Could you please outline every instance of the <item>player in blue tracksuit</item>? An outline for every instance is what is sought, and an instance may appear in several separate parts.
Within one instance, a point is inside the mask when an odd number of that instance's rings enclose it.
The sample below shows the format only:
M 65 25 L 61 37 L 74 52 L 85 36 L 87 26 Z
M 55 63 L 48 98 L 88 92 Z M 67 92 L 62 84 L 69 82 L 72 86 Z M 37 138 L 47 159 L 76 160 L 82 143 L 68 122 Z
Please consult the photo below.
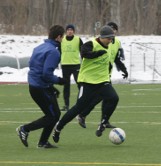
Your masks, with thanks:
M 45 40 L 44 43 L 38 46 L 34 49 L 31 57 L 29 63 L 29 71 L 28 75 L 29 91 L 31 96 L 34 101 L 40 108 L 44 114 L 44 116 L 30 123 L 21 126 L 16 129 L 21 141 L 24 145 L 24 146 L 28 147 L 28 143 L 27 140 L 29 132 L 32 131 L 42 128 L 43 128 L 38 144 L 38 147 L 48 148 L 52 148 L 56 146 L 50 144 L 48 141 L 50 135 L 56 123 L 59 119 L 60 115 L 60 110 L 57 102 L 57 98 L 59 94 L 59 91 L 52 85 L 54 84 L 58 84 L 62 85 L 65 84 L 65 80 L 53 74 L 55 69 L 56 69 L 60 61 L 60 54 L 58 50 L 59 45 L 60 47 L 60 42 L 61 42 L 64 35 L 64 29 L 62 26 L 56 25 L 50 28 L 49 32 L 48 39 Z

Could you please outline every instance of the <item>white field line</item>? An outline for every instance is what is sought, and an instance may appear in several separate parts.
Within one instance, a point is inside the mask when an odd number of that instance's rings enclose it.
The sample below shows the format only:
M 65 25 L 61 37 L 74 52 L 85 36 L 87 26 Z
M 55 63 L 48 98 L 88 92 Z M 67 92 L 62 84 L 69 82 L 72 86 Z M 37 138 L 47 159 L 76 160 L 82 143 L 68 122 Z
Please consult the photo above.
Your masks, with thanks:
M 35 111 L 38 112 L 36 111 L 41 109 L 37 107 L 29 107 L 23 108 L 19 107 L 17 108 L 0 108 L 0 112 L 8 112 L 6 111 L 11 112 L 9 111 L 13 112 L 18 111 L 16 112 L 21 111 L 19 112 L 26 110 L 32 110 L 31 112 L 36 112 L 34 111 L 33 110 L 37 110 Z M 161 108 L 161 105 L 152 105 L 146 106 L 148 105 L 139 105 L 141 106 L 136 105 L 138 106 L 134 105 L 132 106 L 118 106 L 117 109 L 132 108 Z M 96 106 L 95 109 L 101 109 L 101 106 Z M 92 111 L 95 112 L 99 112 L 97 111 Z
M 132 89 L 132 91 L 161 91 L 161 88 L 154 88 L 152 89 Z
M 116 121 L 118 122 L 114 122 L 112 123 L 119 124 L 140 124 L 143 125 L 141 124 L 148 125 L 161 125 L 161 122 L 156 122 L 142 121 L 131 122 L 129 121 Z M 0 125 L 4 125 L 19 124 L 25 124 L 30 122 L 24 121 L 0 121 Z M 90 124 L 98 124 L 98 122 L 88 121 L 85 123 Z M 69 122 L 72 124 L 78 124 L 78 122 L 74 121 Z
M 149 114 L 161 114 L 161 111 L 117 111 L 117 113 L 125 114 L 123 113 L 128 114 L 146 114 L 144 113 Z M 17 111 L 8 111 L 2 110 L 4 111 L 0 111 L 0 113 L 41 113 L 43 112 L 39 110 L 37 111 L 26 111 L 22 110 L 21 112 L 21 110 Z M 100 110 L 98 111 L 91 111 L 94 113 L 99 113 L 102 111 Z
M 0 108 L 0 113 L 15 113 L 19 112 L 20 113 L 29 112 L 36 113 L 41 112 L 40 108 L 36 107 L 27 107 L 25 108 Z M 142 108 L 161 108 L 161 105 L 154 105 L 152 106 L 142 105 L 140 106 L 118 106 L 117 109 L 127 109 L 125 108 L 129 109 Z M 133 112 L 129 111 L 131 112 L 123 111 L 118 111 L 118 113 L 146 113 L 144 112 L 149 113 L 161 113 L 161 111 L 137 111 Z M 95 109 L 99 109 L 99 111 L 93 110 L 94 111 L 91 111 L 96 113 L 101 111 L 101 106 L 97 106 L 96 108 L 95 106 Z

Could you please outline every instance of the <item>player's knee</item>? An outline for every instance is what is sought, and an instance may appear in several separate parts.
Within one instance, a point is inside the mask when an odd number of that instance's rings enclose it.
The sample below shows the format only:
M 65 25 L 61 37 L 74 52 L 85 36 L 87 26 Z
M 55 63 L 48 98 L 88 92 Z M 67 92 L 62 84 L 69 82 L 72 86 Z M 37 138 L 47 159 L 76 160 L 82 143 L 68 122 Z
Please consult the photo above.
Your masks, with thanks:
M 115 97 L 115 100 L 118 104 L 119 100 L 119 96 L 117 94 Z
M 119 101 L 119 96 L 116 94 L 115 94 L 112 99 L 113 102 L 117 104 Z

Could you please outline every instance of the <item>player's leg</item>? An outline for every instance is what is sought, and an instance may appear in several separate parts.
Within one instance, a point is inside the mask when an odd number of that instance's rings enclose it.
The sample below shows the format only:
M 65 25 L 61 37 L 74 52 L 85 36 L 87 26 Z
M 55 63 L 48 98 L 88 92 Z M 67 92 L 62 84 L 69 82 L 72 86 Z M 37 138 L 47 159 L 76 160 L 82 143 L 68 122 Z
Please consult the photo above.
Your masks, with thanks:
M 90 115 L 90 113 L 99 102 L 101 102 L 102 98 L 101 96 L 97 95 L 97 97 L 96 95 L 94 99 L 93 97 L 93 99 L 85 109 L 86 110 L 82 110 L 84 111 L 80 113 L 77 117 L 78 122 L 81 127 L 86 128 L 86 125 L 85 120 L 88 115 L 89 113 Z
M 95 86 L 87 84 L 85 84 L 81 86 L 79 91 L 79 95 L 78 99 L 76 103 L 69 111 L 64 114 L 64 115 L 57 124 L 55 128 L 55 130 L 53 134 L 53 138 L 55 142 L 58 142 L 59 140 L 60 131 L 64 128 L 64 126 L 79 114 L 85 109 L 92 100 L 96 93 L 96 89 Z
M 26 146 L 28 146 L 27 140 L 28 136 L 28 133 L 31 131 L 38 130 L 36 129 L 44 128 L 50 126 L 54 127 L 55 123 L 59 120 L 58 119 L 55 115 L 55 110 L 50 108 L 53 108 L 49 106 L 51 105 L 51 102 L 50 95 L 43 89 L 36 88 L 31 86 L 29 86 L 29 89 L 31 96 L 35 102 L 41 109 L 45 115 L 45 116 L 42 117 L 30 123 L 24 125 L 20 127 L 18 131 L 20 139 L 21 139 L 22 143 Z M 51 133 L 50 131 L 46 132 L 45 131 L 46 137 L 42 142 L 47 142 L 48 135 L 52 134 Z
M 53 112 L 54 114 L 55 120 L 53 121 L 52 119 L 52 123 L 49 123 L 51 124 L 45 127 L 44 128 L 42 132 L 41 136 L 39 140 L 38 147 L 50 148 L 54 148 L 56 147 L 55 145 L 51 145 L 48 141 L 50 135 L 55 125 L 58 121 L 60 117 L 60 111 L 59 106 L 57 100 L 57 96 L 55 94 L 55 89 L 51 88 L 49 89 L 47 89 L 47 93 L 49 97 L 50 104 L 49 106 L 50 112 Z
M 116 128 L 116 126 L 112 125 L 109 121 L 110 118 L 112 114 L 109 116 L 104 115 L 104 114 L 103 110 L 102 113 L 101 122 L 106 116 L 106 122 L 107 120 L 106 127 L 107 128 Z M 102 108 L 104 108 L 104 105 L 108 104 L 110 102 L 108 102 L 104 100 L 102 102 Z
M 103 114 L 101 122 L 96 132 L 96 134 L 98 137 L 102 135 L 102 133 L 105 129 L 106 128 L 106 124 L 108 123 L 111 116 L 116 108 L 117 104 L 118 104 L 119 98 L 115 90 L 112 86 L 111 84 L 106 84 L 101 90 L 101 95 L 103 99 L 102 110 L 102 114 Z
M 68 111 L 69 107 L 69 103 L 70 93 L 70 82 L 71 72 L 70 68 L 62 66 L 62 71 L 63 77 L 66 81 L 66 84 L 64 85 L 63 92 L 63 96 L 65 105 L 61 111 Z
M 80 86 L 80 85 L 77 81 L 80 67 L 80 65 L 77 65 L 73 68 L 72 73 L 75 81 L 77 84 L 79 90 Z

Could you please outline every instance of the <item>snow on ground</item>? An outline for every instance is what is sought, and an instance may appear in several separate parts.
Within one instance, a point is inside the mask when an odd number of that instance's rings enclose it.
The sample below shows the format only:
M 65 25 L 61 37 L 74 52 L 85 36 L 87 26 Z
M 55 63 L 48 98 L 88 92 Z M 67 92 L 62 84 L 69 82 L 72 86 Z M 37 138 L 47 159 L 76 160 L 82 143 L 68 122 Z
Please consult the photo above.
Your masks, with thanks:
M 160 82 L 161 82 L 161 49 L 161 38 L 160 36 L 156 36 L 150 35 L 152 36 L 119 36 L 117 37 L 121 40 L 122 46 L 124 49 L 125 54 L 126 58 L 124 62 L 128 70 L 129 74 L 129 79 L 127 80 L 123 80 L 122 78 L 122 74 L 121 72 L 117 72 L 115 67 L 114 69 L 112 77 L 112 81 L 121 81 L 124 83 L 128 82 L 129 80 L 148 81 L 154 81 L 154 75 L 156 80 Z M 17 59 L 25 57 L 30 57 L 32 53 L 33 48 L 42 43 L 46 36 L 28 36 L 6 35 L 0 35 L 0 56 L 12 57 Z M 149 55 L 150 54 L 153 54 L 149 50 L 153 47 L 154 49 L 154 45 L 158 47 L 159 48 L 155 48 L 157 53 L 157 61 L 160 62 L 155 70 L 144 70 L 137 68 L 133 71 L 131 70 L 133 65 L 131 62 L 131 50 L 133 43 L 148 43 L 145 48 L 139 45 L 136 45 L 136 47 L 134 51 L 140 54 L 144 53 L 149 51 Z M 20 69 L 11 68 L 10 66 L 5 66 L 7 67 L 0 67 L 0 72 L 2 73 L 0 76 L 0 82 L 27 82 L 27 74 L 29 69 L 27 67 Z M 82 39 L 84 43 L 92 37 L 80 35 Z M 60 76 L 62 75 L 61 70 L 62 69 L 57 69 L 54 73 Z M 154 60 L 154 56 L 151 56 L 153 59 L 149 60 L 153 62 Z M 149 64 L 150 67 L 153 68 L 152 65 L 154 64 Z M 73 83 L 74 82 L 72 77 L 71 79 Z M 141 65 L 143 66 L 142 62 L 140 61 Z M 157 72 L 157 77 L 155 76 L 156 74 Z M 136 61 L 137 64 L 139 61 L 138 59 L 138 62 Z M 153 72 L 156 70 L 156 73 Z M 154 43 L 158 43 L 158 44 L 154 44 Z

